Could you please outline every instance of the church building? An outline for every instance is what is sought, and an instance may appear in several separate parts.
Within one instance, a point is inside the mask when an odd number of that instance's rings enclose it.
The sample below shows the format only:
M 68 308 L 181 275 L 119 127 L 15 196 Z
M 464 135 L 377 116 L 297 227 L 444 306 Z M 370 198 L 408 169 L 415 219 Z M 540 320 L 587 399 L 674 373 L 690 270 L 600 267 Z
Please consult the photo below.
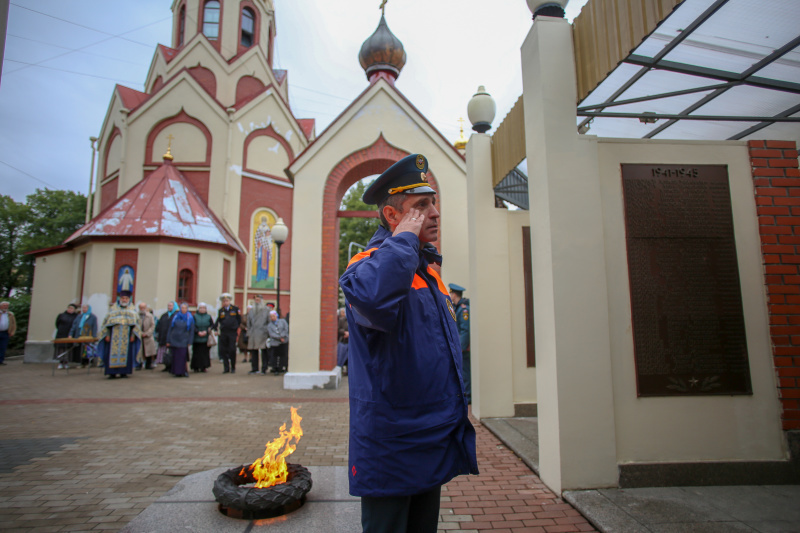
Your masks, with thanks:
M 446 259 L 443 273 L 449 282 L 467 278 L 466 164 L 462 146 L 455 148 L 394 85 L 407 59 L 402 43 L 389 29 L 383 14 L 374 34 L 364 42 L 358 58 L 366 74 L 366 89 L 317 137 L 314 119 L 296 117 L 289 105 L 288 71 L 272 68 L 276 32 L 273 0 L 175 0 L 172 5 L 173 33 L 171 46 L 157 46 L 142 92 L 117 84 L 98 136 L 97 184 L 90 221 L 57 247 L 37 252 L 28 343 L 52 339 L 52 319 L 68 302 L 89 303 L 101 321 L 122 286 L 132 287 L 135 301 L 145 301 L 159 316 L 171 300 L 189 302 L 191 309 L 203 301 L 215 315 L 221 293 L 230 292 L 236 305 L 245 308 L 256 293 L 277 304 L 283 315 L 291 314 L 290 371 L 313 374 L 335 367 L 339 217 L 355 215 L 338 211 L 345 191 L 360 179 L 378 174 L 409 153 L 424 153 L 430 162 L 430 181 L 440 194 L 442 225 L 438 244 Z M 290 234 L 284 245 L 275 242 L 270 231 L 275 224 L 286 224 Z

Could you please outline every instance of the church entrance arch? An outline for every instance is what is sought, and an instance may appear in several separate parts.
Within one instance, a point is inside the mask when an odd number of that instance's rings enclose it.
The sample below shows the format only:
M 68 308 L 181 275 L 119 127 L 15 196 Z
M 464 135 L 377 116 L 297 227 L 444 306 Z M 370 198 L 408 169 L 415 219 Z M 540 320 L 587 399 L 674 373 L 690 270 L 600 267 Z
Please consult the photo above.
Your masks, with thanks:
M 339 208 L 344 195 L 351 186 L 363 178 L 381 173 L 394 163 L 411 153 L 390 145 L 382 135 L 369 147 L 353 152 L 338 163 L 326 180 L 324 192 L 322 222 L 322 261 L 320 307 L 320 370 L 332 370 L 336 364 L 338 288 L 339 230 Z M 429 180 L 433 189 L 439 191 L 434 178 L 430 175 Z

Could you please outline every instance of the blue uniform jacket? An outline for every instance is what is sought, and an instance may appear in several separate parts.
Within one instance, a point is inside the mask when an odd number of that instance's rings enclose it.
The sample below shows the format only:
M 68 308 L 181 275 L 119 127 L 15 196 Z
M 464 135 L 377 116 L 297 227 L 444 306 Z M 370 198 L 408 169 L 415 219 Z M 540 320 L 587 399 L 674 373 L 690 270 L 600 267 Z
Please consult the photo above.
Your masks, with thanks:
M 428 261 L 441 262 L 441 257 L 431 245 L 420 250 L 419 238 L 408 231 L 393 237 L 389 231 L 380 226 L 364 252 L 355 256 L 341 278 L 340 283 L 348 304 L 346 310 L 350 334 L 349 347 L 350 431 L 349 469 L 350 493 L 355 496 L 408 496 L 428 491 L 461 474 L 477 474 L 475 431 L 469 420 L 461 373 L 461 349 L 452 302 L 443 283 Z

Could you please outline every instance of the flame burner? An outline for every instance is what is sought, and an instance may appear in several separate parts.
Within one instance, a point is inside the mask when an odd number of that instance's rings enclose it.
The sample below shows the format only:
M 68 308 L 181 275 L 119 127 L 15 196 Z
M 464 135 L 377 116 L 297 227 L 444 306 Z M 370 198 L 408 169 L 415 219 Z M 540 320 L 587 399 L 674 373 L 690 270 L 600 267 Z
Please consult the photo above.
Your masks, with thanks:
M 256 481 L 247 465 L 235 468 L 222 473 L 214 483 L 213 492 L 219 504 L 220 511 L 227 516 L 235 518 L 252 519 L 271 518 L 287 514 L 301 507 L 305 502 L 305 496 L 312 487 L 311 473 L 306 468 L 298 464 L 287 463 L 288 472 L 287 481 L 267 488 L 246 487 L 242 486 Z

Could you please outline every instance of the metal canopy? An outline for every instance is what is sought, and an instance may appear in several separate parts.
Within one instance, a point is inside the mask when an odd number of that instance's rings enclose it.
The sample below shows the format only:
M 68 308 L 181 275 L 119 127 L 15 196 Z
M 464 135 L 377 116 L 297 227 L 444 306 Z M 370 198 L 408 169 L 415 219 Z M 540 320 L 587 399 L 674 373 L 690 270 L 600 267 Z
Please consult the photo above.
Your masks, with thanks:
M 578 131 L 605 137 L 730 140 L 749 139 L 800 140 L 800 0 L 684 0 L 578 105 Z
M 521 209 L 529 210 L 528 183 L 528 179 L 525 173 L 526 165 L 522 165 L 525 170 L 519 167 L 512 170 L 494 189 L 495 196 L 501 200 L 505 201 Z

